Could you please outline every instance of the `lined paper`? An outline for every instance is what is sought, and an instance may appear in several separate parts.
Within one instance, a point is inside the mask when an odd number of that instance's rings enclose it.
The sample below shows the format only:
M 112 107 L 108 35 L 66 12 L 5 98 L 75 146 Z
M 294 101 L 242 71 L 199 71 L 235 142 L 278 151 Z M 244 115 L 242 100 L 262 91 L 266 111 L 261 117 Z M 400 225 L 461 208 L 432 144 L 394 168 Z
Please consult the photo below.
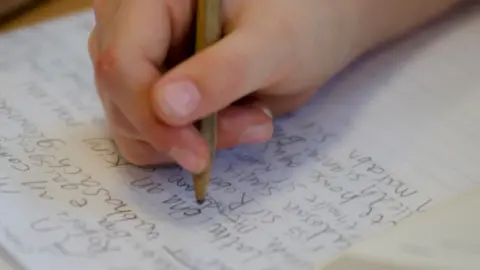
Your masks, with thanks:
M 139 169 L 129 164 L 119 154 L 106 129 L 103 112 L 93 85 L 92 70 L 86 47 L 88 34 L 93 24 L 93 16 L 89 11 L 4 35 L 0 39 L 0 57 L 0 215 L 0 241 L 7 251 L 27 269 L 90 269 L 95 270 L 216 269 L 314 269 L 319 263 L 344 250 L 371 234 L 397 225 L 416 213 L 424 211 L 436 203 L 479 184 L 480 170 L 478 157 L 480 129 L 480 77 L 475 75 L 480 59 L 477 49 L 480 44 L 480 14 L 478 9 L 463 17 L 424 31 L 407 41 L 367 58 L 333 80 L 305 107 L 276 121 L 275 137 L 266 144 L 247 146 L 219 152 L 215 161 L 213 177 L 207 202 L 200 207 L 195 203 L 190 175 L 178 168 Z

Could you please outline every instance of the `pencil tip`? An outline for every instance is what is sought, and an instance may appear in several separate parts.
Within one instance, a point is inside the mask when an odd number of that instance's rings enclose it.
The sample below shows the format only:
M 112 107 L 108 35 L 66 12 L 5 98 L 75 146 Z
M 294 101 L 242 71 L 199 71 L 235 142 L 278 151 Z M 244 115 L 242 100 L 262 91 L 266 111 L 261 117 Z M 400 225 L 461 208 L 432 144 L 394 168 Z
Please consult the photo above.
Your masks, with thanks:
M 201 199 L 203 200 L 197 200 L 197 204 L 200 205 L 202 205 L 203 204 L 205 200 Z

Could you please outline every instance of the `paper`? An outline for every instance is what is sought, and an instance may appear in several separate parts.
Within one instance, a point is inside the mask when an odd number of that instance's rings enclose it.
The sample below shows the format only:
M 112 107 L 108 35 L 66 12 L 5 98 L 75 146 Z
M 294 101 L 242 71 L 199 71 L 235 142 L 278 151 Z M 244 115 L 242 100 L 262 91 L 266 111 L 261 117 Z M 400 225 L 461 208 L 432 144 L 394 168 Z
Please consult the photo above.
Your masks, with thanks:
M 477 270 L 480 263 L 480 235 L 477 230 L 480 226 L 480 216 L 474 214 L 480 207 L 480 190 L 478 188 L 461 194 L 457 197 L 437 205 L 431 210 L 415 216 L 396 227 L 359 243 L 340 256 L 336 258 L 322 270 L 429 270 Z
M 480 64 L 479 45 L 480 14 L 477 9 L 470 16 L 423 33 L 412 40 L 365 60 L 330 83 L 304 108 L 277 121 L 274 138 L 268 143 L 218 152 L 208 201 L 202 206 L 195 205 L 190 175 L 177 168 L 142 170 L 129 165 L 119 155 L 106 132 L 103 113 L 93 85 L 91 67 L 86 47 L 88 34 L 94 21 L 91 13 L 83 13 L 0 37 L 0 58 L 0 215 L 0 241 L 9 253 L 27 269 L 153 270 L 158 269 L 232 270 L 313 269 L 321 262 L 371 234 L 393 226 L 439 201 L 478 184 L 480 177 L 478 158 L 480 79 L 476 74 Z

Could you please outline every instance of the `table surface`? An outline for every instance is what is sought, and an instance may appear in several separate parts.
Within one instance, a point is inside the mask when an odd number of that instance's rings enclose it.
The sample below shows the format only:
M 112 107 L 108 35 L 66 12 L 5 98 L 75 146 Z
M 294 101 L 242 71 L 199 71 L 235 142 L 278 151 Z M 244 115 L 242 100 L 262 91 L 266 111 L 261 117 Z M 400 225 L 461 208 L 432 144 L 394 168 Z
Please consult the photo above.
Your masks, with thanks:
M 92 0 L 50 0 L 32 9 L 27 11 L 10 21 L 4 24 L 0 25 L 0 32 L 5 32 L 24 27 L 50 19 L 66 15 L 73 12 L 80 11 L 84 9 L 90 8 L 92 4 Z

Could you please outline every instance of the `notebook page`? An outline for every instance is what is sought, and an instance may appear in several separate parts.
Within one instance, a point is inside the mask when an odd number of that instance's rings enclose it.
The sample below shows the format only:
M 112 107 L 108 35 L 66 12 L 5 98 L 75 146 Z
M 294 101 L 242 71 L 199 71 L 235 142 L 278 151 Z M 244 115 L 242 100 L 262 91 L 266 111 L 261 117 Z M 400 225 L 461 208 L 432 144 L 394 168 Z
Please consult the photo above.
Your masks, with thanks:
M 195 204 L 190 175 L 177 168 L 142 170 L 131 166 L 120 157 L 106 130 L 103 113 L 95 92 L 86 44 L 93 20 L 92 13 L 83 13 L 0 37 L 0 59 L 0 139 L 0 242 L 27 269 L 106 269 L 110 270 L 163 269 L 313 269 L 318 263 L 343 250 L 367 235 L 388 228 L 446 198 L 478 184 L 480 170 L 476 164 L 476 151 L 480 146 L 474 139 L 480 135 L 478 105 L 480 79 L 475 74 L 480 58 L 475 52 L 479 45 L 480 13 L 475 9 L 470 15 L 425 32 L 414 39 L 371 57 L 331 82 L 304 108 L 277 121 L 275 137 L 267 144 L 249 146 L 218 152 L 208 200 L 202 207 Z
M 480 237 L 478 230 L 480 223 L 480 216 L 471 213 L 477 211 L 480 207 L 480 189 L 477 188 L 464 193 L 453 199 L 442 202 L 429 211 L 415 216 L 397 227 L 382 233 L 358 244 L 340 256 L 331 261 L 323 270 L 348 270 L 352 269 L 361 270 L 448 270 L 452 269 L 461 270 L 477 270 L 480 263 Z

